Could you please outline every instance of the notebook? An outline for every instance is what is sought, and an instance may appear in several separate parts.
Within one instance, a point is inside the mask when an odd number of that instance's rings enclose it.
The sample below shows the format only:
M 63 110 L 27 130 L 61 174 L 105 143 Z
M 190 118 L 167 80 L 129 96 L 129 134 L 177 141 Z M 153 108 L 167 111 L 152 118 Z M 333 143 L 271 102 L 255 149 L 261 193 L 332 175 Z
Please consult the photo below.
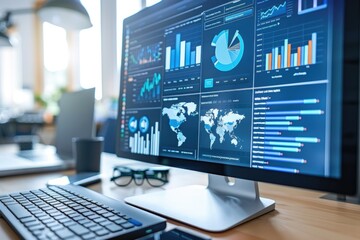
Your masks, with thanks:
M 75 162 L 72 156 L 72 138 L 77 137 L 89 138 L 94 136 L 95 132 L 94 122 L 95 88 L 83 90 L 63 94 L 59 102 L 60 111 L 56 120 L 56 129 L 54 146 L 37 145 L 33 150 L 21 151 L 17 153 L 0 153 L 0 176 L 5 176 L 46 171 L 74 168 Z

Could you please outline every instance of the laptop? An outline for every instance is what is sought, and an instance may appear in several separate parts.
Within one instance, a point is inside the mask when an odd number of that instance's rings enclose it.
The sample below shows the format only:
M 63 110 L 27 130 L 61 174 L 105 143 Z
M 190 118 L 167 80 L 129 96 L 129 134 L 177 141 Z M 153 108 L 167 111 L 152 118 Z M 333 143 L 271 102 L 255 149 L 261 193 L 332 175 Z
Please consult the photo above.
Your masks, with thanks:
M 94 137 L 95 133 L 94 120 L 95 88 L 83 90 L 63 94 L 59 102 L 60 111 L 56 120 L 56 126 L 54 146 L 37 144 L 33 150 L 20 151 L 16 153 L 0 153 L 0 176 L 5 176 L 29 173 L 34 173 L 55 170 L 59 170 L 72 168 L 75 166 L 75 162 L 72 156 L 72 138 L 77 137 L 87 138 Z

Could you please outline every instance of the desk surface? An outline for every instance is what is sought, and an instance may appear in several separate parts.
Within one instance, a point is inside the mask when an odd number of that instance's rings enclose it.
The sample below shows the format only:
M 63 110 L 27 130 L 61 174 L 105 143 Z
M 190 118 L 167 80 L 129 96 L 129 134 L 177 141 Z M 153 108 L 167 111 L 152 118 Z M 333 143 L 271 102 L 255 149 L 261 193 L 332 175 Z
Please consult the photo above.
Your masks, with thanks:
M 262 216 L 223 233 L 214 233 L 202 232 L 216 239 L 234 240 L 245 239 L 334 239 L 360 239 L 360 205 L 346 203 L 327 200 L 319 198 L 325 193 L 269 184 L 260 183 L 260 192 L 263 197 L 274 199 L 276 202 L 276 206 L 275 210 Z M 102 171 L 102 182 L 89 187 L 96 191 L 116 199 L 121 200 L 129 196 L 158 191 L 194 184 L 199 184 L 206 185 L 207 181 L 206 174 L 179 169 L 171 169 L 170 183 L 163 188 L 152 188 L 147 185 L 139 186 L 131 185 L 125 188 L 117 187 L 109 180 L 112 173 L 112 167 L 115 165 L 144 164 L 133 161 L 117 158 L 109 154 L 103 154 L 101 167 Z M 72 170 L 71 171 L 56 172 L 0 178 L 0 193 L 7 193 L 44 187 L 46 182 L 51 179 L 67 174 L 73 174 Z M 14 232 L 4 220 L 0 218 L 0 240 L 19 239 Z M 168 229 L 178 225 L 187 226 L 177 222 L 169 220 Z

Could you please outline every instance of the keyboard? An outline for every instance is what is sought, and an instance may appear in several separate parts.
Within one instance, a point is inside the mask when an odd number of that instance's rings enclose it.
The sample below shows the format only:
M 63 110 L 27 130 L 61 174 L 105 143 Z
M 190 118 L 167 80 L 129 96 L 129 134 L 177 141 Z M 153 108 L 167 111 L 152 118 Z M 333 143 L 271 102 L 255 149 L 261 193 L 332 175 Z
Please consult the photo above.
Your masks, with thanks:
M 163 230 L 166 226 L 166 221 L 162 218 L 100 194 L 88 189 L 78 186 L 69 185 L 65 186 L 50 186 L 46 188 L 0 196 L 0 210 L 1 214 L 5 219 L 23 239 L 51 239 L 55 240 L 60 239 L 110 239 L 114 238 L 125 239 L 134 239 Z

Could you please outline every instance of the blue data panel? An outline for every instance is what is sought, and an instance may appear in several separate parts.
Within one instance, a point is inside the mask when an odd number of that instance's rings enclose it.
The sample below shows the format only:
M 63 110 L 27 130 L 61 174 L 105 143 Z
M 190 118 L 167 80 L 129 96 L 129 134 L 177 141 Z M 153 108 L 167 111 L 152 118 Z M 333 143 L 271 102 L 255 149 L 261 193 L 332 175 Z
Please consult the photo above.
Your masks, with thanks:
M 198 92 L 200 88 L 199 81 L 200 83 L 200 72 L 202 48 L 201 42 L 202 38 L 201 29 L 202 31 L 202 18 L 199 16 L 194 18 L 188 19 L 175 25 L 170 27 L 165 30 L 165 41 L 166 45 L 165 50 L 165 58 L 164 65 L 166 82 L 164 82 L 164 95 L 174 95 L 184 93 L 191 93 Z
M 242 2 L 234 6 L 231 2 L 224 7 L 220 7 L 209 11 L 205 11 L 204 16 L 205 20 L 204 23 L 203 54 L 202 83 L 201 88 L 202 92 L 208 92 L 231 89 L 238 89 L 252 86 L 253 66 L 254 34 L 254 8 L 246 3 Z M 224 8 L 233 10 L 224 11 Z
M 302 14 L 296 12 L 302 2 L 311 2 L 309 1 L 290 1 L 279 0 L 275 1 L 258 1 L 257 6 L 258 12 L 256 38 L 256 64 L 255 87 L 282 84 L 295 83 L 309 81 L 323 80 L 327 78 L 327 39 L 329 34 L 328 25 L 328 13 L 325 4 L 315 12 L 311 11 L 301 11 Z M 309 10 L 312 9 L 308 3 L 304 3 L 302 7 Z
M 123 119 L 121 123 L 120 132 L 120 145 L 122 150 L 125 151 L 137 154 L 152 155 L 157 156 L 159 155 L 160 135 L 160 109 L 149 109 L 147 110 L 130 110 L 125 112 Z
M 161 142 L 160 154 L 163 156 L 180 157 L 188 159 L 195 159 L 197 155 L 197 149 L 199 113 L 199 95 L 194 95 L 192 96 L 186 96 L 166 98 L 163 99 L 163 106 L 161 112 L 162 119 L 161 132 Z
M 128 43 L 128 47 L 125 53 L 126 62 L 128 62 L 128 71 L 132 71 L 141 70 L 145 68 L 149 68 L 159 66 L 163 63 L 163 40 L 157 36 L 152 36 L 145 32 L 139 32 L 137 34 L 139 38 L 133 41 L 129 40 Z
M 249 166 L 251 135 L 251 124 L 252 114 L 251 110 L 252 104 L 252 91 L 247 90 L 224 93 L 218 93 L 203 95 L 201 97 L 200 135 L 199 148 L 199 159 L 204 160 L 250 167 Z
M 326 108 L 326 83 L 314 84 L 256 90 L 254 96 L 254 103 L 252 151 L 252 167 L 264 169 L 323 176 L 329 172 L 329 168 L 331 164 L 325 154 L 325 135 L 326 117 L 328 114 Z
M 131 93 L 127 93 L 127 103 L 128 107 L 152 107 L 156 106 L 160 107 L 161 101 L 161 87 L 163 82 L 163 78 L 162 69 L 154 69 L 145 71 L 129 74 L 127 82 L 128 88 Z
M 173 15 L 174 6 L 170 6 L 165 18 L 157 13 L 153 16 L 154 23 L 137 20 L 124 26 L 124 57 L 121 79 L 120 105 L 121 135 L 126 141 L 122 149 L 136 149 L 147 142 L 145 132 L 140 130 L 139 123 L 159 128 L 160 138 L 156 140 L 158 155 L 162 156 L 228 164 L 277 171 L 332 177 L 340 177 L 340 148 L 332 148 L 342 142 L 335 137 L 340 134 L 341 113 L 340 92 L 343 84 L 338 74 L 330 75 L 343 67 L 337 59 L 329 61 L 334 57 L 342 58 L 341 45 L 331 42 L 340 40 L 342 32 L 331 26 L 341 23 L 335 14 L 334 1 L 324 0 L 269 0 L 205 1 L 191 9 L 181 10 Z M 136 147 L 128 147 L 131 138 L 136 143 Z

